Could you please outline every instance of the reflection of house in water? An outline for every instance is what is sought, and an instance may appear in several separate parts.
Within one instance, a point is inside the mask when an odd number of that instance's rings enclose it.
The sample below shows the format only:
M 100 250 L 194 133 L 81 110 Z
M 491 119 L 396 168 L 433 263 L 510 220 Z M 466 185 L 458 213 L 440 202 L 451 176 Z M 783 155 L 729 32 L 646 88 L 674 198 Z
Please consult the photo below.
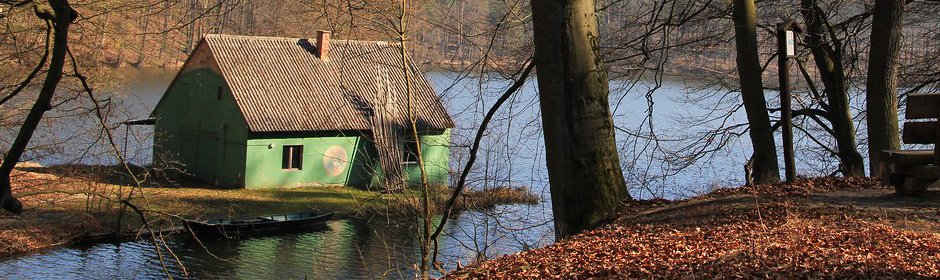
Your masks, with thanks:
M 236 240 L 218 239 L 205 239 L 198 242 L 188 238 L 182 243 L 174 243 L 175 249 L 190 254 L 191 260 L 187 265 L 191 278 L 258 279 L 367 279 L 402 278 L 407 275 L 415 275 L 413 263 L 420 251 L 420 245 L 411 228 L 362 220 L 346 219 L 328 222 L 322 229 L 296 233 L 254 237 Z M 182 248 L 199 248 L 192 251 Z
M 408 132 L 406 76 L 401 66 L 400 45 L 395 43 L 342 40 L 330 41 L 329 32 L 318 32 L 317 39 L 208 35 L 199 43 L 152 113 L 156 120 L 154 158 L 157 164 L 179 162 L 192 177 L 210 183 L 253 188 L 310 185 L 368 185 L 390 180 L 414 184 L 420 181 L 420 170 L 416 163 L 417 146 Z M 432 184 L 446 184 L 448 171 L 450 133 L 453 123 L 431 86 L 412 63 L 409 67 L 413 105 L 420 133 L 421 150 L 429 180 Z

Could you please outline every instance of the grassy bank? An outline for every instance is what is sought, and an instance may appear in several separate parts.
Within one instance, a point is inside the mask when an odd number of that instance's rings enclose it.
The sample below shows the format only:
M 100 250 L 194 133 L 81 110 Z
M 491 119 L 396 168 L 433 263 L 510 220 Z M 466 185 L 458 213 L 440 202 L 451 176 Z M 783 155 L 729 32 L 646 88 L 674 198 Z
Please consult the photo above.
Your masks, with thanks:
M 454 206 L 454 211 L 458 212 L 470 210 L 481 210 L 490 209 L 499 205 L 514 204 L 525 204 L 534 205 L 541 202 L 541 197 L 524 187 L 513 188 L 507 187 L 496 187 L 481 191 L 477 190 L 466 190 L 458 197 Z M 421 200 L 418 192 L 396 194 L 394 199 L 387 200 L 383 203 L 373 203 L 357 209 L 356 215 L 362 217 L 387 216 L 391 213 L 407 213 L 403 215 L 393 215 L 393 218 L 410 218 L 421 213 Z M 441 213 L 441 209 L 445 207 L 451 193 L 449 188 L 439 187 L 431 191 L 431 203 L 430 207 L 432 213 Z
M 446 277 L 452 279 L 705 279 L 720 278 L 803 279 L 940 279 L 940 192 L 933 191 L 923 198 L 899 197 L 872 179 L 819 178 L 802 180 L 791 185 L 783 184 L 718 190 L 706 195 L 682 201 L 629 201 L 622 204 L 618 212 L 611 214 L 607 224 L 544 248 L 519 253 L 472 265 L 454 272 Z
M 16 170 L 13 177 L 14 193 L 18 195 L 24 204 L 26 212 L 19 216 L 0 214 L 0 257 L 69 243 L 78 239 L 118 232 L 126 234 L 143 230 L 140 217 L 129 209 L 122 212 L 118 197 L 125 197 L 132 190 L 136 193 L 129 202 L 144 209 L 151 228 L 158 231 L 179 228 L 182 224 L 180 218 L 199 219 L 251 217 L 260 215 L 304 211 L 312 209 L 334 211 L 338 218 L 381 215 L 407 219 L 411 212 L 400 205 L 416 205 L 410 201 L 419 194 L 414 191 L 398 194 L 390 194 L 348 187 L 330 186 L 254 190 L 235 188 L 218 188 L 191 181 L 168 181 L 148 180 L 142 189 L 131 187 L 133 181 L 110 168 L 79 166 L 46 167 L 25 165 Z M 462 195 L 459 210 L 488 208 L 498 204 L 523 203 L 538 203 L 538 197 L 524 189 L 497 188 L 483 192 L 469 192 Z M 433 191 L 435 201 L 442 205 L 449 193 L 448 188 L 438 188 Z

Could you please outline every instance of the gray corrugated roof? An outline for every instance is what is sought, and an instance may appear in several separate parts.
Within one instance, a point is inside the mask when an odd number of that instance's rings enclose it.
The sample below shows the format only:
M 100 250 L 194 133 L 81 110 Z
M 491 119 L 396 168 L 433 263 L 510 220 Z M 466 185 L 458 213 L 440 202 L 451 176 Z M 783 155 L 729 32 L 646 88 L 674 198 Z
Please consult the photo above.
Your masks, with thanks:
M 401 64 L 400 44 L 394 43 L 370 41 L 331 40 L 328 60 L 321 60 L 317 55 L 315 39 L 221 35 L 205 35 L 203 46 L 208 46 L 232 92 L 250 130 L 256 132 L 280 132 L 342 130 L 371 130 L 371 121 L 366 111 L 375 107 L 377 92 L 382 91 L 391 93 L 392 103 L 398 104 L 398 121 L 403 125 L 407 125 L 405 80 Z M 440 129 L 453 127 L 453 123 L 432 87 L 416 67 L 411 64 L 413 101 L 419 127 Z

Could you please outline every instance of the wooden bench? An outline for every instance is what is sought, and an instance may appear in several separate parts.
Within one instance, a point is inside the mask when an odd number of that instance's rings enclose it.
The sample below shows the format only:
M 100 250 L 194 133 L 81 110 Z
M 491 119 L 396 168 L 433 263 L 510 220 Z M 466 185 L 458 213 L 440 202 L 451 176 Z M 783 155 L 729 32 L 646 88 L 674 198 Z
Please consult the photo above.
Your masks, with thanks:
M 885 150 L 880 153 L 882 181 L 896 188 L 897 193 L 903 195 L 919 195 L 926 191 L 927 187 L 940 179 L 940 144 L 940 124 L 937 119 L 940 115 L 940 94 L 908 95 L 905 117 L 908 121 L 903 126 L 902 141 L 907 144 L 935 144 L 933 150 Z

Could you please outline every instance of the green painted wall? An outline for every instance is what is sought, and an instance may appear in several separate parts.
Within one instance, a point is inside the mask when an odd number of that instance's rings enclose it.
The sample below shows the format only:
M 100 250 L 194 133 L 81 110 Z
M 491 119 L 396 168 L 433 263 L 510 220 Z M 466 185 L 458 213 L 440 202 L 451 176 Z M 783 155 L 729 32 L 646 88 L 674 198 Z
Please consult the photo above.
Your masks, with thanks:
M 381 175 L 381 167 L 375 158 L 376 152 L 374 144 L 366 137 L 362 137 L 362 132 L 345 132 L 294 133 L 284 134 L 250 134 L 248 142 L 246 164 L 246 187 L 254 188 L 288 187 L 310 185 L 346 185 L 366 188 L 378 183 Z M 449 176 L 449 157 L 450 135 L 449 130 L 428 133 L 422 136 L 422 152 L 425 158 L 425 164 L 428 174 L 429 182 L 436 185 L 447 185 Z M 282 170 L 283 146 L 303 145 L 303 162 L 301 170 Z M 420 171 L 418 165 L 409 165 L 405 167 L 407 179 L 410 185 L 418 185 L 420 181 Z M 338 151 L 342 151 L 343 156 L 336 156 Z
M 367 146 L 357 132 L 324 132 L 320 133 L 260 134 L 252 134 L 247 141 L 247 149 L 245 165 L 246 175 L 246 187 L 253 188 L 289 187 L 311 185 L 338 185 L 365 186 L 370 182 L 372 166 L 370 152 Z M 282 170 L 283 146 L 302 145 L 303 149 L 302 170 Z
M 188 174 L 192 174 L 200 181 L 227 186 L 239 187 L 244 185 L 246 142 L 248 132 L 247 125 L 235 103 L 231 93 L 221 76 L 209 68 L 197 68 L 180 73 L 154 111 L 156 120 L 155 131 L 154 161 L 158 164 L 173 162 L 181 164 Z M 216 97 L 220 88 L 223 90 L 221 101 Z
M 421 144 L 421 152 L 424 160 L 425 172 L 427 172 L 428 182 L 433 185 L 447 185 L 449 176 L 450 138 L 450 129 L 434 132 L 425 132 L 421 135 L 419 135 Z M 406 179 L 410 185 L 417 186 L 421 184 L 420 167 L 416 164 L 405 165 Z
M 421 140 L 422 148 L 421 152 L 424 159 L 425 167 L 428 177 L 428 182 L 432 185 L 448 185 L 449 173 L 450 141 L 451 137 L 449 129 L 439 131 L 423 131 L 419 136 Z M 420 172 L 420 167 L 416 164 L 406 164 L 404 168 L 406 180 L 410 186 L 420 186 L 421 181 Z M 381 180 L 382 173 L 380 165 L 377 162 L 373 164 L 375 172 L 370 173 L 371 177 L 371 184 L 378 184 Z M 374 154 L 375 150 L 374 143 L 368 142 L 366 150 Z

